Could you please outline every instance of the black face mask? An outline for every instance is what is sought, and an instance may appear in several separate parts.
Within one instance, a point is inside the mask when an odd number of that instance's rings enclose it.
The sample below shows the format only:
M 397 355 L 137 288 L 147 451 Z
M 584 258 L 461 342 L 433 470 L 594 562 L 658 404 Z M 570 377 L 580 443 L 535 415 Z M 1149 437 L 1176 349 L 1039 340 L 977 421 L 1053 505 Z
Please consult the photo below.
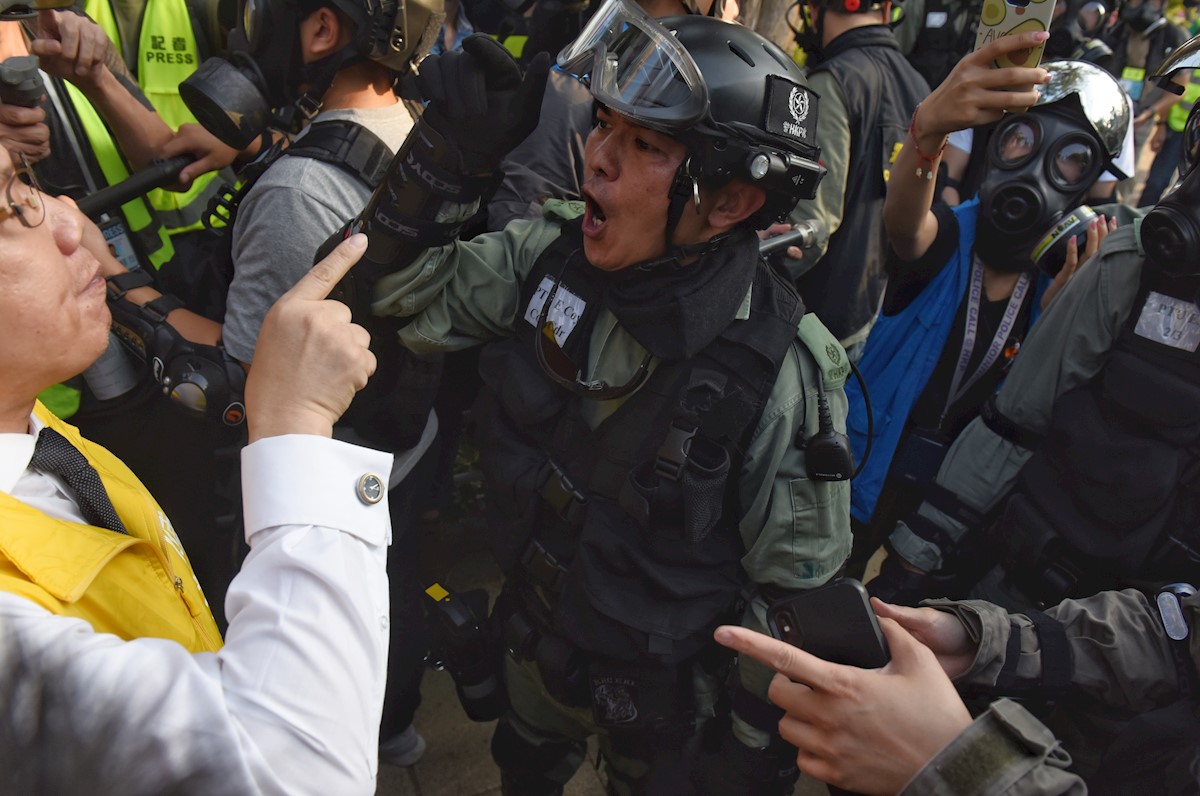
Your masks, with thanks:
M 1200 156 L 1200 104 L 1191 110 L 1183 135 L 1183 151 L 1179 169 L 1183 177 L 1174 189 L 1159 201 L 1158 205 L 1143 219 L 1140 234 L 1148 265 L 1177 276 L 1200 275 L 1200 170 L 1197 166 Z
M 819 60 L 822 42 L 822 32 L 825 10 L 823 6 L 818 6 L 816 19 L 810 17 L 805 0 L 800 0 L 794 5 L 796 21 L 793 21 L 793 15 L 789 12 L 787 20 L 799 48 L 804 51 L 811 61 Z
M 244 0 L 238 26 L 229 35 L 230 60 L 210 57 L 180 85 L 180 96 L 200 123 L 224 143 L 236 149 L 244 149 L 270 126 L 287 130 L 299 127 L 300 110 L 308 117 L 316 113 L 320 100 L 336 72 L 355 56 L 351 47 L 313 63 L 305 65 L 301 54 L 299 28 L 302 17 L 298 5 L 290 0 Z M 301 96 L 300 86 L 310 84 L 307 107 L 297 109 Z
M 1072 210 L 1077 207 L 1101 171 L 1106 160 L 1099 142 L 1087 127 L 1066 114 L 1039 112 L 1008 115 L 997 127 L 989 143 L 989 171 L 980 189 L 980 213 L 977 228 L 976 250 L 987 265 L 1001 271 L 1017 272 L 1034 270 L 1035 246 Z
M 1156 9 L 1148 2 L 1143 2 L 1143 4 L 1135 8 L 1127 5 L 1121 10 L 1119 17 L 1133 30 L 1140 33 L 1145 33 L 1159 21 L 1163 19 L 1161 9 Z

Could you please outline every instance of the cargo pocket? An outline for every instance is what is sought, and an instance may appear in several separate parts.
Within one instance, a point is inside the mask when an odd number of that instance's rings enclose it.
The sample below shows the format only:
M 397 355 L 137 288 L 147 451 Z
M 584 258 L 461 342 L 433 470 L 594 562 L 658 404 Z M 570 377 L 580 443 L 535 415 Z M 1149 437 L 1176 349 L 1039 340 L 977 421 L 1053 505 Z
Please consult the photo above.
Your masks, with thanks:
M 792 533 L 792 574 L 799 579 L 824 579 L 838 570 L 849 555 L 851 543 L 848 516 L 837 517 L 838 512 L 845 512 L 850 481 L 815 481 L 804 477 L 789 481 L 793 516 Z

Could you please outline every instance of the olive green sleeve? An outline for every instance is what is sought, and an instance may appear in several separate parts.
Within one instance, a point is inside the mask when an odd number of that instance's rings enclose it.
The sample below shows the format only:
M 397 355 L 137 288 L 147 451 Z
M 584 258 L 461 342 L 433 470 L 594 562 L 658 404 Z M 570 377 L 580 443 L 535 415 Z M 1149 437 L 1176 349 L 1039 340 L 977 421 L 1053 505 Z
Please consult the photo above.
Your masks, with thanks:
M 1045 613 L 1062 624 L 1070 649 L 1071 682 L 1085 697 L 1121 711 L 1140 712 L 1169 704 L 1181 696 L 1176 667 L 1159 617 L 1142 593 L 1131 590 L 1108 591 L 1080 600 L 1065 600 Z M 954 614 L 963 623 L 978 651 L 970 669 L 956 680 L 957 684 L 994 685 L 1005 663 L 1011 632 L 1020 633 L 1020 655 L 1014 673 L 1023 680 L 1037 680 L 1043 669 L 1041 646 L 1034 625 L 1027 616 L 1007 613 L 1003 608 L 986 602 L 932 600 L 922 604 Z M 1200 597 L 1183 602 L 1194 624 Z
M 822 585 L 836 573 L 849 555 L 851 544 L 849 517 L 849 481 L 817 481 L 808 479 L 802 442 L 819 430 L 817 369 L 823 370 L 825 390 L 835 431 L 845 433 L 847 403 L 843 388 L 848 370 L 844 350 L 813 314 L 803 318 L 796 343 L 791 346 L 749 446 L 740 481 L 740 496 L 744 513 L 740 528 L 747 553 L 741 562 L 751 582 L 789 590 L 800 590 Z M 755 661 L 743 660 L 738 664 L 743 688 L 764 700 L 773 673 Z M 766 633 L 765 601 L 757 595 L 745 608 L 742 625 Z M 737 719 L 734 732 L 749 746 L 765 746 L 768 735 Z
M 532 221 L 514 221 L 503 230 L 427 251 L 407 267 L 381 279 L 376 288 L 372 310 L 379 315 L 393 315 L 413 318 L 400 332 L 401 341 L 414 352 L 458 350 L 510 334 L 517 317 L 521 286 L 541 252 L 559 235 L 560 225 L 546 218 Z M 560 213 L 559 219 L 566 217 L 562 206 L 548 209 L 548 214 Z
M 921 769 L 900 793 L 905 796 L 1084 796 L 1088 789 L 1078 776 L 1066 770 L 1072 761 L 1052 733 L 1021 706 L 1007 699 L 995 703 Z

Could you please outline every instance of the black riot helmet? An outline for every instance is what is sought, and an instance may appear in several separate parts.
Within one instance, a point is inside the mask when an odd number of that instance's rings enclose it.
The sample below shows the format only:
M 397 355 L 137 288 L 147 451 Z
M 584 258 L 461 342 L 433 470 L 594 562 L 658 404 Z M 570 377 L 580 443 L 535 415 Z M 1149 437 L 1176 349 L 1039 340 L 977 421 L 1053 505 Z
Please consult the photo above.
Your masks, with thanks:
M 443 19 L 443 0 L 240 0 L 240 15 L 229 39 L 230 60 L 210 58 L 180 85 L 180 95 L 200 123 L 229 146 L 242 150 L 269 127 L 294 128 L 304 117 L 311 118 L 320 108 L 323 96 L 338 71 L 355 61 L 369 59 L 398 74 L 407 73 L 434 43 Z M 310 64 L 303 64 L 299 35 L 300 23 L 307 15 L 324 6 L 334 8 L 350 20 L 354 27 L 353 39 L 340 51 Z
M 767 201 L 752 222 L 761 226 L 787 216 L 800 198 L 812 198 L 824 172 L 815 136 L 818 96 L 809 90 L 798 67 L 780 48 L 747 28 L 711 17 L 693 15 L 655 20 L 630 0 L 606 0 L 578 37 L 558 55 L 559 66 L 587 81 L 595 100 L 640 125 L 666 133 L 686 144 L 688 153 L 675 176 L 666 233 L 669 250 L 673 231 L 686 207 L 699 208 L 699 184 L 720 185 L 737 178 L 764 189 Z
M 1196 167 L 1200 158 L 1200 102 L 1190 110 L 1182 137 L 1182 152 L 1178 171 L 1180 179 L 1176 186 L 1160 200 L 1156 206 L 1143 220 L 1140 232 L 1142 245 L 1147 254 L 1147 263 L 1167 273 L 1179 276 L 1200 275 L 1200 170 Z M 1200 36 L 1196 36 L 1172 52 L 1163 62 L 1154 76 L 1165 89 L 1178 92 L 1181 88 L 1170 80 L 1179 70 L 1191 70 L 1200 67 Z
M 1008 114 L 997 126 L 988 144 L 988 171 L 981 186 L 976 248 L 988 265 L 999 270 L 1026 271 L 1037 266 L 1054 275 L 1061 268 L 1067 242 L 1060 233 L 1086 234 L 1087 223 L 1062 225 L 1070 212 L 1079 207 L 1095 180 L 1120 152 L 1130 120 L 1129 104 L 1118 82 L 1106 71 L 1086 62 L 1068 60 L 1043 64 L 1051 76 L 1035 106 L 1025 113 Z

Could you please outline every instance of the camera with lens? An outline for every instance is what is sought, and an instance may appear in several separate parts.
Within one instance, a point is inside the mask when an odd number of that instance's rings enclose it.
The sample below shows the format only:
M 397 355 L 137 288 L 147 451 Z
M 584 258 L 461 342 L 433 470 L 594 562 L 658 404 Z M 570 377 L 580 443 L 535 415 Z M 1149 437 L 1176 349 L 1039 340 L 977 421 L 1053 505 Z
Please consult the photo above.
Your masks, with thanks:
M 449 671 L 464 710 L 472 720 L 483 722 L 498 719 L 509 706 L 501 670 L 502 654 L 498 630 L 488 619 L 488 596 L 485 590 L 479 589 L 453 594 L 438 584 L 434 584 L 425 590 L 432 601 L 433 646 L 429 658 L 431 668 Z

